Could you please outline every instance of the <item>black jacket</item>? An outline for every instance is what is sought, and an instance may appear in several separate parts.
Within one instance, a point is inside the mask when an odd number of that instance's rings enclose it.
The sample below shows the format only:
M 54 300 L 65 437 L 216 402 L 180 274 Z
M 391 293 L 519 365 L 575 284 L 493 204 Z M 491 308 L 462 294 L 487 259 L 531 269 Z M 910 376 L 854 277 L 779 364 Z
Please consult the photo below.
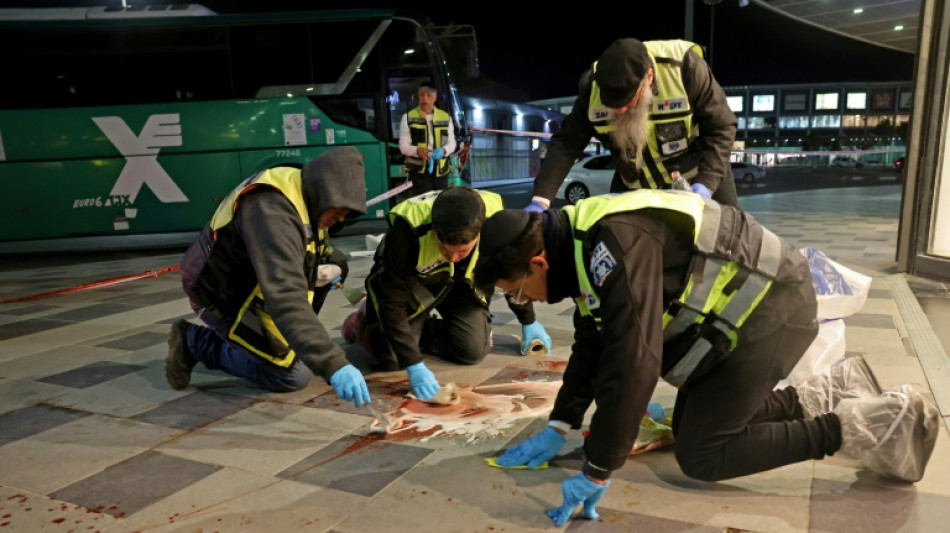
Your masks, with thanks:
M 685 55 L 682 67 L 683 79 L 693 114 L 693 123 L 699 127 L 699 136 L 690 142 L 690 148 L 684 158 L 690 162 L 684 169 L 699 165 L 699 175 L 690 182 L 703 184 L 715 194 L 721 181 L 731 173 L 729 159 L 735 138 L 737 119 L 727 104 L 725 92 L 715 80 L 706 62 L 691 50 Z M 581 77 L 579 94 L 568 117 L 564 121 L 560 130 L 552 136 L 547 152 L 535 181 L 534 195 L 552 200 L 572 166 L 594 136 L 613 154 L 615 166 L 624 178 L 631 183 L 638 179 L 631 166 L 617 154 L 609 135 L 597 133 L 588 117 L 588 113 L 592 83 L 589 71 Z
M 639 212 L 611 215 L 595 223 L 586 234 L 585 241 L 592 250 L 602 241 L 616 262 L 599 289 L 601 326 L 575 312 L 575 337 L 571 356 L 550 419 L 567 422 L 575 429 L 580 428 L 587 410 L 594 401 L 597 406 L 590 423 L 590 432 L 584 446 L 587 462 L 583 470 L 594 478 L 605 478 L 624 464 L 636 439 L 640 423 L 660 376 L 683 357 L 683 351 L 663 343 L 663 313 L 683 288 L 693 256 L 693 243 L 690 222 L 663 210 L 644 210 Z M 573 240 L 567 215 L 557 209 L 545 212 L 545 245 L 551 267 L 548 272 L 549 302 L 554 303 L 566 297 L 576 298 L 580 295 L 574 258 Z M 767 335 L 787 321 L 780 305 L 760 305 L 752 314 L 757 317 L 749 331 L 740 330 L 739 343 L 751 336 Z

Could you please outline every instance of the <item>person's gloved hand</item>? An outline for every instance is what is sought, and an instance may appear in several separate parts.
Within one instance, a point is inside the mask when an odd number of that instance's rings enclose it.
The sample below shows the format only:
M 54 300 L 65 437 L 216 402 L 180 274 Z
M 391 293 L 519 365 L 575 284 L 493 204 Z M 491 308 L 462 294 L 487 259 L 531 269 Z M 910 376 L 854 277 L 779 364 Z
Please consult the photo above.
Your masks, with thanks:
M 704 185 L 700 183 L 692 183 L 691 186 L 691 191 L 705 198 L 710 199 L 712 194 L 710 190 Z
M 330 378 L 330 384 L 334 387 L 339 398 L 345 401 L 353 400 L 356 407 L 358 408 L 365 404 L 371 403 L 367 385 L 364 378 L 358 369 L 351 364 L 347 364 L 335 372 Z
M 330 283 L 334 283 L 342 277 L 343 273 L 340 266 L 333 264 L 326 264 L 318 266 L 317 270 L 317 277 L 314 283 L 315 287 L 322 287 Z
M 547 427 L 545 430 L 514 447 L 507 450 L 495 460 L 498 465 L 506 468 L 527 465 L 529 469 L 534 469 L 555 456 L 560 450 L 566 441 L 565 437 L 551 427 Z
M 434 150 L 431 154 L 430 159 L 438 160 L 442 159 L 445 155 L 445 153 L 444 148 L 440 147 Z
M 554 521 L 557 526 L 562 526 L 571 517 L 576 506 L 583 503 L 583 511 L 584 517 L 590 520 L 595 520 L 600 516 L 596 511 L 596 505 L 600 501 L 611 481 L 603 485 L 598 484 L 588 479 L 583 472 L 562 482 L 562 494 L 565 502 L 559 507 L 547 511 L 548 516 Z
M 521 348 L 522 355 L 527 354 L 531 344 L 531 341 L 536 339 L 541 340 L 544 344 L 546 349 L 550 352 L 552 341 L 550 336 L 539 321 L 532 322 L 534 323 L 522 325 L 522 330 L 523 340 Z
M 407 367 L 410 386 L 414 394 L 421 400 L 427 400 L 432 398 L 439 390 L 439 385 L 434 374 L 426 366 L 423 361 Z
M 530 212 L 542 212 L 547 209 L 544 205 L 536 201 L 532 201 L 529 205 L 524 208 L 523 207 L 523 211 Z
M 342 278 L 341 276 L 337 276 L 337 277 L 330 281 L 331 288 L 330 290 L 332 290 L 339 289 L 341 284 L 342 284 Z
M 431 158 L 428 159 L 428 164 L 427 169 L 429 173 L 432 173 L 434 169 L 434 164 L 435 160 Z

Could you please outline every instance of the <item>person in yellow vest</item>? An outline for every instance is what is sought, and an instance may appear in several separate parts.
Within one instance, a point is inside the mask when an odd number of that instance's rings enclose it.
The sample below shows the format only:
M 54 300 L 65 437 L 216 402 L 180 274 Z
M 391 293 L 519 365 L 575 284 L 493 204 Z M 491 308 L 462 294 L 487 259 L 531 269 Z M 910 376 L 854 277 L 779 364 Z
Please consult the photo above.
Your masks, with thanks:
M 413 185 L 406 197 L 412 197 L 433 190 L 447 189 L 450 170 L 450 160 L 448 156 L 455 152 L 457 146 L 453 121 L 448 113 L 435 107 L 438 95 L 437 89 L 431 82 L 425 81 L 417 89 L 418 106 L 403 115 L 400 125 L 399 146 L 401 153 L 406 157 L 405 168 Z
M 315 373 L 326 380 L 343 400 L 353 400 L 358 407 L 370 400 L 363 374 L 347 361 L 343 350 L 332 340 L 317 315 L 328 292 L 347 276 L 345 256 L 329 247 L 326 230 L 348 216 L 366 213 L 366 189 L 362 154 L 354 147 L 338 147 L 320 154 L 301 169 L 282 167 L 271 168 L 241 182 L 221 203 L 211 219 L 187 251 L 181 263 L 182 283 L 194 311 L 207 327 L 181 319 L 172 324 L 165 367 L 167 381 L 176 390 L 188 387 L 194 366 L 199 362 L 209 369 L 221 370 L 275 392 L 294 391 L 305 387 Z
M 472 365 L 484 360 L 491 345 L 491 317 L 488 300 L 477 294 L 473 287 L 472 273 L 478 254 L 479 232 L 485 217 L 503 209 L 502 197 L 495 193 L 463 187 L 452 187 L 443 191 L 433 191 L 407 200 L 394 207 L 389 216 L 390 228 L 376 253 L 373 266 L 365 282 L 367 301 L 364 308 L 352 314 L 345 320 L 342 333 L 345 340 L 365 349 L 367 370 L 388 371 L 406 368 L 413 393 L 422 399 L 429 399 L 439 391 L 439 383 L 423 361 L 423 352 L 457 364 Z M 552 339 L 536 319 L 531 304 L 508 302 L 523 327 L 522 354 L 526 353 L 536 339 L 550 351 Z M 431 316 L 436 310 L 441 318 Z
M 738 206 L 738 199 L 730 165 L 730 155 L 735 139 L 737 120 L 727 103 L 725 93 L 715 79 L 699 45 L 681 40 L 640 41 L 631 37 L 613 42 L 580 80 L 580 91 L 571 111 L 558 132 L 553 135 L 535 182 L 532 201 L 525 210 L 540 211 L 550 206 L 555 194 L 572 166 L 594 136 L 611 152 L 616 168 L 610 192 L 621 192 L 632 189 L 668 189 L 678 176 L 689 182 L 693 191 L 727 205 Z
M 536 468 L 559 453 L 569 429 L 580 429 L 588 409 L 595 404 L 583 450 L 585 458 L 581 473 L 562 482 L 563 504 L 547 513 L 560 527 L 581 504 L 585 518 L 597 518 L 596 506 L 610 482 L 611 474 L 626 462 L 659 378 L 678 389 L 672 415 L 676 460 L 686 476 L 705 481 L 730 479 L 840 452 L 882 475 L 904 481 L 919 481 L 935 444 L 939 418 L 936 408 L 908 385 L 884 393 L 861 356 L 847 357 L 828 374 L 816 375 L 791 387 L 775 390 L 776 384 L 788 375 L 817 335 L 816 297 L 806 257 L 744 212 L 686 191 L 643 190 L 581 200 L 576 205 L 543 211 L 503 210 L 490 217 L 483 226 L 475 275 L 476 287 L 487 294 L 498 289 L 531 301 L 557 302 L 567 297 L 575 299 L 575 340 L 547 428 L 495 458 L 497 466 Z

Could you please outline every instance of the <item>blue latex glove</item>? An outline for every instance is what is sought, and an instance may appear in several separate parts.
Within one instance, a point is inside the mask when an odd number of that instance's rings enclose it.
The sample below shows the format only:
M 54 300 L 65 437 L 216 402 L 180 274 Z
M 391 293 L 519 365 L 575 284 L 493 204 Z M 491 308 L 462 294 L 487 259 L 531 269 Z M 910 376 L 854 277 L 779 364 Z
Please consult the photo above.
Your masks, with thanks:
M 496 463 L 503 467 L 512 467 L 526 465 L 533 470 L 555 456 L 560 450 L 566 441 L 565 437 L 551 427 L 547 427 L 545 430 L 519 444 L 513 448 L 507 450 L 496 459 Z
M 700 183 L 693 183 L 691 186 L 691 191 L 704 197 L 704 198 L 711 199 L 711 191 L 704 185 Z
M 522 325 L 522 332 L 523 340 L 521 350 L 522 355 L 527 354 L 532 340 L 537 339 L 541 340 L 544 344 L 546 349 L 550 352 L 552 341 L 550 336 L 540 322 L 536 321 L 530 324 Z
M 523 211 L 530 212 L 542 212 L 547 209 L 541 204 L 533 200 L 529 205 L 524 208 L 523 207 Z
M 330 282 L 330 290 L 332 290 L 339 289 L 342 282 L 342 276 L 339 276 L 335 278 Z
M 413 392 L 419 399 L 426 400 L 430 399 L 439 392 L 440 387 L 434 374 L 426 366 L 423 361 L 407 367 L 409 382 Z
M 339 398 L 345 401 L 353 400 L 356 407 L 358 408 L 365 404 L 371 403 L 367 385 L 364 378 L 358 369 L 351 364 L 347 364 L 335 372 L 330 379 L 330 384 L 334 387 Z
M 433 172 L 434 168 L 434 164 L 435 160 L 430 157 L 430 158 L 428 161 L 428 172 L 431 173 Z
M 583 511 L 584 517 L 590 520 L 595 520 L 600 517 L 596 510 L 596 506 L 603 496 L 610 483 L 609 479 L 606 484 L 601 485 L 589 480 L 583 472 L 562 482 L 562 494 L 565 502 L 559 507 L 547 511 L 548 516 L 554 521 L 557 526 L 563 526 L 572 515 L 577 505 L 583 504 Z
M 444 148 L 440 147 L 435 149 L 432 153 L 430 157 L 431 159 L 438 160 L 442 159 L 445 155 L 445 153 Z

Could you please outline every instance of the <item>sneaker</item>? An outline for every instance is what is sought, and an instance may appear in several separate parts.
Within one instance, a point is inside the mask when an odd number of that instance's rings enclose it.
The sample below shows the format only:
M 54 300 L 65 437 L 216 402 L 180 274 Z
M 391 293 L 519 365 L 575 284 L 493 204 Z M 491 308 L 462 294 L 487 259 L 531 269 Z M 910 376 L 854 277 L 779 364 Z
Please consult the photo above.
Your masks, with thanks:
M 939 429 L 940 417 L 936 408 L 910 385 L 903 385 L 874 398 L 845 399 L 833 410 L 841 423 L 842 445 L 839 451 L 844 455 L 858 460 L 867 468 L 885 477 L 913 483 L 921 479 L 934 447 Z
M 361 324 L 365 316 L 365 301 L 357 311 L 353 312 L 345 319 L 341 329 L 341 333 L 344 340 L 347 344 L 356 344 L 357 342 Z
M 165 372 L 166 380 L 173 389 L 178 390 L 183 389 L 189 385 L 191 372 L 198 361 L 191 352 L 187 344 L 186 336 L 190 323 L 182 318 L 175 321 L 172 325 L 168 341 L 168 354 L 165 360 Z
M 836 364 L 826 373 L 814 375 L 800 383 L 794 385 L 805 419 L 812 419 L 822 414 L 832 412 L 839 403 L 845 399 L 864 398 L 873 398 L 881 395 L 882 391 L 877 380 L 863 356 L 857 354 L 846 357 Z

